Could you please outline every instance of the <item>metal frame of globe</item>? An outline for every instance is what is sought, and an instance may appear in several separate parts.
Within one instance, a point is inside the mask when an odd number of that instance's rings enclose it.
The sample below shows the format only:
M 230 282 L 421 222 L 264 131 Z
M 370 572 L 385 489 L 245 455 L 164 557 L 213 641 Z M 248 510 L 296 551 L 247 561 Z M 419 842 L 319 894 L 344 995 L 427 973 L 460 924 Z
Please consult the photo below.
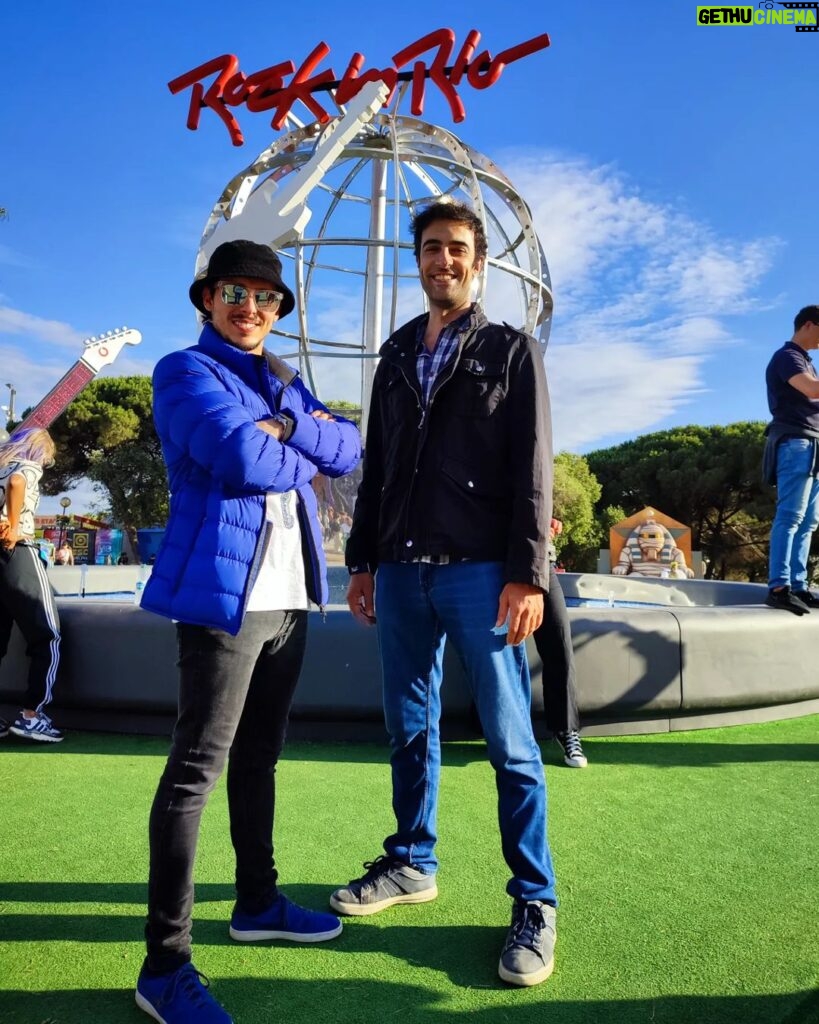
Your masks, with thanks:
M 310 386 L 317 391 L 312 359 L 318 358 L 358 359 L 361 363 L 361 406 L 365 421 L 377 349 L 397 325 L 399 296 L 413 283 L 413 299 L 421 300 L 412 245 L 404 221 L 426 203 L 444 197 L 463 199 L 470 204 L 485 224 L 490 250 L 475 296 L 484 299 L 489 271 L 500 273 L 506 290 L 510 280 L 520 318 L 508 314 L 492 319 L 506 319 L 537 337 L 545 348 L 551 322 L 552 296 L 548 267 L 528 206 L 498 166 L 447 130 L 415 118 L 380 113 L 360 126 L 316 187 L 299 197 L 300 204 L 325 205 L 309 235 L 302 227 L 279 238 L 273 215 L 266 219 L 265 210 L 289 176 L 303 168 L 338 119 L 323 127 L 315 123 L 297 128 L 279 137 L 225 187 L 204 228 L 197 261 L 197 272 L 201 272 L 228 222 L 247 215 L 241 235 L 270 244 L 293 262 L 299 326 L 297 334 L 278 324 L 273 335 L 297 343 L 298 351 L 279 353 L 285 357 L 297 358 Z M 360 330 L 355 341 L 320 337 L 311 328 L 310 295 L 321 271 L 339 272 L 364 277 Z M 329 237 L 327 232 L 345 203 L 345 209 L 368 208 L 367 232 Z M 362 268 L 323 262 L 322 248 L 365 250 L 367 260 Z M 369 165 L 370 171 L 365 190 L 354 190 L 360 176 Z M 389 287 L 388 314 L 385 318 L 385 287 Z M 385 259 L 391 253 L 391 270 L 385 270 Z M 413 186 L 424 190 L 422 195 L 414 194 Z

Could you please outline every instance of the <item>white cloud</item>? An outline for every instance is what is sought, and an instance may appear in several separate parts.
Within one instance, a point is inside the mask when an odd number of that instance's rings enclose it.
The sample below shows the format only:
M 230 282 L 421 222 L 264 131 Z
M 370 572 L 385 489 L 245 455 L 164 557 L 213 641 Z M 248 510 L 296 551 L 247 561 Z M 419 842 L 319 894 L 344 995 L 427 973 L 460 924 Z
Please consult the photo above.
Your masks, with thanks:
M 0 306 L 0 334 L 24 335 L 34 339 L 61 346 L 79 348 L 84 338 L 82 334 L 68 324 L 60 321 L 46 319 L 6 306 Z
M 734 343 L 729 317 L 762 308 L 757 289 L 782 244 L 776 238 L 718 238 L 710 226 L 673 207 L 643 199 L 637 188 L 610 166 L 593 166 L 582 160 L 555 159 L 544 153 L 510 153 L 500 164 L 529 204 L 549 264 L 555 297 L 555 312 L 548 359 L 557 449 L 577 450 L 615 435 L 636 434 L 651 429 L 702 392 L 703 364 L 717 349 Z
M 663 356 L 654 362 L 647 357 L 646 345 L 638 341 L 612 341 L 588 339 L 583 343 L 581 360 L 571 345 L 550 344 L 546 361 L 550 387 L 556 450 L 574 450 L 592 445 L 601 438 L 622 434 L 638 434 L 647 430 L 691 399 L 702 388 L 699 370 L 700 356 L 680 354 Z

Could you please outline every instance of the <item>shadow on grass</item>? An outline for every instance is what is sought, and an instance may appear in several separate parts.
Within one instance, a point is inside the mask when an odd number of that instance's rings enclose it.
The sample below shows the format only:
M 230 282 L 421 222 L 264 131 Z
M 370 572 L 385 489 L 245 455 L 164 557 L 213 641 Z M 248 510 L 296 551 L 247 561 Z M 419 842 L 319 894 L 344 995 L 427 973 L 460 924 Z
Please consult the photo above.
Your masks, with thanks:
M 397 964 L 444 973 L 454 986 L 465 989 L 504 989 L 496 973 L 497 960 L 506 932 L 506 925 L 490 926 L 462 925 L 404 925 L 393 920 L 390 924 L 347 922 L 343 934 L 326 946 L 335 954 L 360 954 L 394 958 Z M 63 942 L 120 945 L 140 941 L 145 918 L 140 914 L 58 914 L 52 915 L 3 913 L 3 941 L 46 944 Z M 193 924 L 194 954 L 206 961 L 209 957 L 202 951 L 208 948 L 240 950 L 240 946 L 228 937 L 228 914 L 203 920 L 202 914 L 208 912 L 200 907 Z M 268 944 L 272 951 L 280 947 L 295 946 L 306 965 L 323 955 L 322 946 L 275 941 Z
M 40 904 L 54 903 L 145 904 L 147 900 L 147 879 L 145 883 L 117 882 L 0 882 L 0 903 L 17 902 Z M 235 892 L 232 883 L 202 883 L 195 886 L 196 904 L 217 901 L 234 900 Z M 24 938 L 10 935 L 4 925 L 11 915 L 4 915 L 3 938 Z M 315 896 L 319 898 L 324 889 L 318 886 L 305 886 L 305 890 L 316 889 Z
M 728 764 L 791 762 L 816 763 L 819 759 L 819 743 L 771 743 L 700 742 L 689 739 L 681 741 L 675 736 L 672 741 L 631 741 L 624 739 L 600 742 L 583 737 L 583 747 L 591 765 L 612 765 L 658 767 L 717 767 Z M 477 760 L 487 760 L 480 744 L 449 743 L 444 747 L 443 760 L 446 766 L 463 766 Z M 541 743 L 544 765 L 562 764 L 562 754 L 556 744 L 546 741 Z
M 29 755 L 46 755 L 57 758 L 68 755 L 87 755 L 139 757 L 148 756 L 166 758 L 170 748 L 170 737 L 145 736 L 87 732 L 70 732 L 63 743 L 55 744 L 37 743 L 11 736 L 0 740 L 0 756 Z M 300 739 L 290 736 L 282 759 L 325 762 L 386 763 L 389 753 L 388 742 L 372 742 L 365 738 L 354 741 L 338 741 L 314 742 Z M 291 733 L 297 730 L 291 726 Z
M 213 993 L 241 1024 L 268 1024 L 272 1021 L 348 1024 L 380 1024 L 400 1017 L 426 1023 L 455 1020 L 465 1015 L 430 988 L 369 979 L 303 981 L 249 978 L 222 978 L 214 982 Z M 511 992 L 503 1005 L 470 1010 L 467 1017 L 475 1024 L 542 1024 L 547 1018 L 550 1024 L 633 1024 L 644 1021 L 654 1024 L 815 1024 L 819 1024 L 819 995 L 816 991 L 764 996 L 668 996 L 638 1000 L 568 1001 L 550 997 L 549 982 L 545 987 Z M 2 994 L 4 1024 L 137 1024 L 148 1019 L 135 1006 L 131 989 L 58 990 L 38 993 L 11 990 Z
M 819 740 L 815 743 L 762 743 L 706 742 L 689 739 L 696 733 L 672 734 L 661 740 L 631 740 L 624 738 L 601 741 L 584 737 L 583 744 L 591 765 L 628 765 L 654 767 L 716 767 L 728 764 L 791 762 L 816 763 L 819 759 Z M 164 738 L 88 733 L 72 733 L 65 743 L 57 745 L 31 743 L 24 740 L 2 740 L 0 755 L 22 755 L 59 757 L 63 755 L 144 756 L 166 757 L 170 740 Z M 313 742 L 291 739 L 285 749 L 282 760 L 324 763 L 387 764 L 389 753 L 387 745 L 365 742 Z M 463 767 L 473 763 L 487 761 L 485 743 L 480 739 L 444 741 L 442 752 L 444 766 Z M 546 766 L 562 764 L 562 756 L 557 745 L 547 739 L 540 743 Z
M 265 943 L 271 951 L 271 972 L 275 972 L 275 949 L 282 947 L 298 948 L 308 971 L 325 948 L 339 954 L 359 955 L 362 971 L 369 971 L 374 959 L 395 961 L 395 970 L 410 968 L 439 973 L 457 990 L 486 993 L 489 1001 L 514 995 L 515 1024 L 544 1024 L 525 1010 L 536 997 L 542 1014 L 547 1003 L 550 1024 L 604 1021 L 608 1024 L 699 1022 L 749 1024 L 819 1024 L 819 992 L 771 997 L 724 998 L 680 997 L 634 1002 L 617 1001 L 590 1003 L 562 1002 L 554 993 L 558 983 L 520 993 L 505 986 L 496 975 L 497 958 L 506 932 L 506 922 L 495 925 L 404 924 L 397 920 L 347 920 L 342 935 L 327 946 L 305 946 L 283 942 Z M 0 883 L 0 910 L 4 942 L 39 943 L 44 951 L 50 943 L 106 944 L 112 949 L 141 942 L 146 886 L 133 883 L 30 883 Z M 218 982 L 218 997 L 238 1014 L 242 1024 L 286 1019 L 295 1022 L 373 1021 L 381 1024 L 406 1008 L 414 1021 L 454 1015 L 445 1005 L 448 988 L 393 986 L 381 981 L 294 982 L 271 979 L 267 983 L 254 979 L 228 979 Z M 0 991 L 2 1024 L 67 1024 L 126 1020 L 129 994 L 116 991 L 83 993 L 84 1003 L 76 992 L 32 993 Z M 200 967 L 217 957 L 242 956 L 243 947 L 229 939 L 227 907 L 207 904 L 233 902 L 233 885 L 209 883 L 197 886 L 193 941 Z M 42 913 L 39 906 L 49 903 L 140 904 L 132 913 Z M 299 904 L 324 910 L 332 885 L 296 884 L 284 888 Z M 509 1007 L 468 1012 L 485 1024 L 508 1022 Z M 11 902 L 39 905 L 35 913 Z M 296 1004 L 288 1006 L 288 991 L 295 992 Z M 326 1012 L 332 1001 L 336 1011 Z M 267 1016 L 258 1009 L 265 1004 Z

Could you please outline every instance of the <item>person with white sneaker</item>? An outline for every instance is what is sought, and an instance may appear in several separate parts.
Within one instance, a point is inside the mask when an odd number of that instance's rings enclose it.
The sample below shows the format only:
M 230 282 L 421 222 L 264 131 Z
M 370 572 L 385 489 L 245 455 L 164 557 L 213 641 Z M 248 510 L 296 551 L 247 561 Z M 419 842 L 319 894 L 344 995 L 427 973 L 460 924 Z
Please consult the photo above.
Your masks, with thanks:
M 136 1005 L 162 1024 L 230 1024 L 231 1020 L 191 961 L 193 869 L 201 818 L 207 799 L 227 763 L 227 794 L 237 899 L 228 929 L 236 942 L 288 940 L 313 944 L 335 938 L 343 928 L 336 915 L 297 907 L 278 888 L 273 846 L 276 765 L 284 744 L 290 707 L 304 656 L 309 604 L 326 605 L 328 592 L 316 498 L 310 481 L 319 472 L 335 478 L 355 468 L 360 456 L 360 438 L 354 423 L 332 415 L 305 387 L 296 371 L 264 349 L 264 341 L 276 322 L 295 308 L 295 297 L 281 278 L 281 261 L 269 246 L 238 239 L 216 247 L 205 271 L 190 285 L 190 299 L 205 321 L 197 345 L 162 357 L 154 370 L 154 416 L 168 471 L 171 497 L 169 522 L 140 606 L 178 622 L 179 715 L 166 765 L 152 807 L 149 826 L 150 865 L 145 959 L 136 986 Z
M 565 766 L 573 768 L 584 768 L 589 765 L 580 740 L 580 726 L 576 695 L 576 674 L 571 629 L 565 600 L 556 571 L 556 556 L 555 538 L 563 532 L 562 521 L 552 518 L 550 525 L 549 560 L 550 564 L 550 581 L 545 603 L 543 622 L 532 636 L 542 665 L 541 676 L 546 727 L 560 746 Z
M 60 621 L 53 594 L 35 537 L 34 519 L 39 502 L 39 485 L 44 468 L 54 463 L 55 445 L 48 432 L 41 428 L 27 428 L 15 432 L 0 448 L 0 626 L 0 662 L 7 652 L 13 625 L 17 624 L 26 641 L 30 662 L 25 706 L 11 724 L 0 720 L 0 738 L 10 733 L 35 742 L 53 744 L 63 740 L 63 733 L 55 727 L 45 709 L 51 701 L 60 659 Z
M 437 897 L 436 818 L 441 759 L 439 730 L 443 652 L 447 636 L 462 658 L 496 778 L 502 850 L 511 876 L 505 889 L 513 901 L 512 918 L 497 969 L 502 980 L 514 985 L 531 987 L 549 978 L 554 965 L 556 899 L 554 871 L 547 837 L 546 788 L 541 754 L 532 730 L 530 680 L 523 642 L 540 625 L 549 577 L 547 548 L 552 496 L 551 420 L 542 352 L 534 339 L 506 325 L 490 323 L 471 293 L 487 257 L 487 240 L 482 220 L 466 204 L 438 201 L 421 210 L 413 220 L 415 258 L 430 311 L 401 327 L 382 347 L 373 385 L 362 478 L 345 555 L 351 577 L 347 598 L 351 613 L 363 624 L 378 625 L 386 724 L 390 736 L 395 832 L 384 840 L 384 855 L 365 863 L 366 873 L 332 894 L 329 905 L 340 914 L 369 915 L 397 904 L 421 904 Z

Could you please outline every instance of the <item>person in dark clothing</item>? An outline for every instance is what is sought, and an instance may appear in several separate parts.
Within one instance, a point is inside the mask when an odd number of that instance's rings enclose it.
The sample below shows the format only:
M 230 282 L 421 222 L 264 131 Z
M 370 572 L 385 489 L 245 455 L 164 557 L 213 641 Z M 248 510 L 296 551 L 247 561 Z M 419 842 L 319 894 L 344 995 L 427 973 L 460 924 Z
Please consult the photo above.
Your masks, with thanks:
M 552 518 L 550 526 L 550 542 L 549 549 L 550 571 L 549 589 L 545 597 L 544 617 L 541 625 L 532 635 L 542 666 L 542 685 L 546 726 L 563 750 L 564 762 L 568 767 L 585 768 L 589 764 L 580 740 L 580 727 L 576 696 L 576 673 L 570 623 L 565 600 L 555 568 L 556 560 L 555 539 L 562 531 L 562 521 Z
M 772 419 L 765 431 L 767 436 L 762 475 L 777 488 L 776 511 L 770 534 L 768 596 L 765 602 L 771 607 L 802 615 L 819 606 L 819 598 L 809 590 L 808 558 L 812 536 L 819 523 L 819 380 L 808 352 L 819 348 L 819 305 L 815 304 L 800 309 L 794 320 L 794 333 L 790 341 L 775 352 L 766 369 L 768 402 Z
M 497 781 L 502 849 L 511 874 L 506 890 L 513 899 L 512 919 L 497 971 L 510 985 L 531 986 L 547 980 L 554 966 L 556 893 L 546 825 L 546 788 L 540 751 L 532 732 L 530 680 L 523 642 L 540 625 L 549 577 L 547 552 L 552 490 L 551 422 L 542 353 L 535 340 L 505 325 L 491 324 L 470 294 L 488 253 L 482 221 L 466 205 L 440 201 L 424 209 L 413 222 L 416 263 L 430 310 L 397 331 L 382 347 L 370 405 L 363 474 L 345 555 L 351 578 L 346 600 L 360 623 L 375 624 L 376 599 L 386 723 L 390 734 L 395 832 L 384 841 L 384 855 L 365 863 L 366 874 L 331 894 L 330 907 L 343 914 L 369 915 L 399 903 L 424 903 L 437 897 L 436 820 L 440 765 L 440 693 L 444 644 L 448 636 L 464 663 Z

